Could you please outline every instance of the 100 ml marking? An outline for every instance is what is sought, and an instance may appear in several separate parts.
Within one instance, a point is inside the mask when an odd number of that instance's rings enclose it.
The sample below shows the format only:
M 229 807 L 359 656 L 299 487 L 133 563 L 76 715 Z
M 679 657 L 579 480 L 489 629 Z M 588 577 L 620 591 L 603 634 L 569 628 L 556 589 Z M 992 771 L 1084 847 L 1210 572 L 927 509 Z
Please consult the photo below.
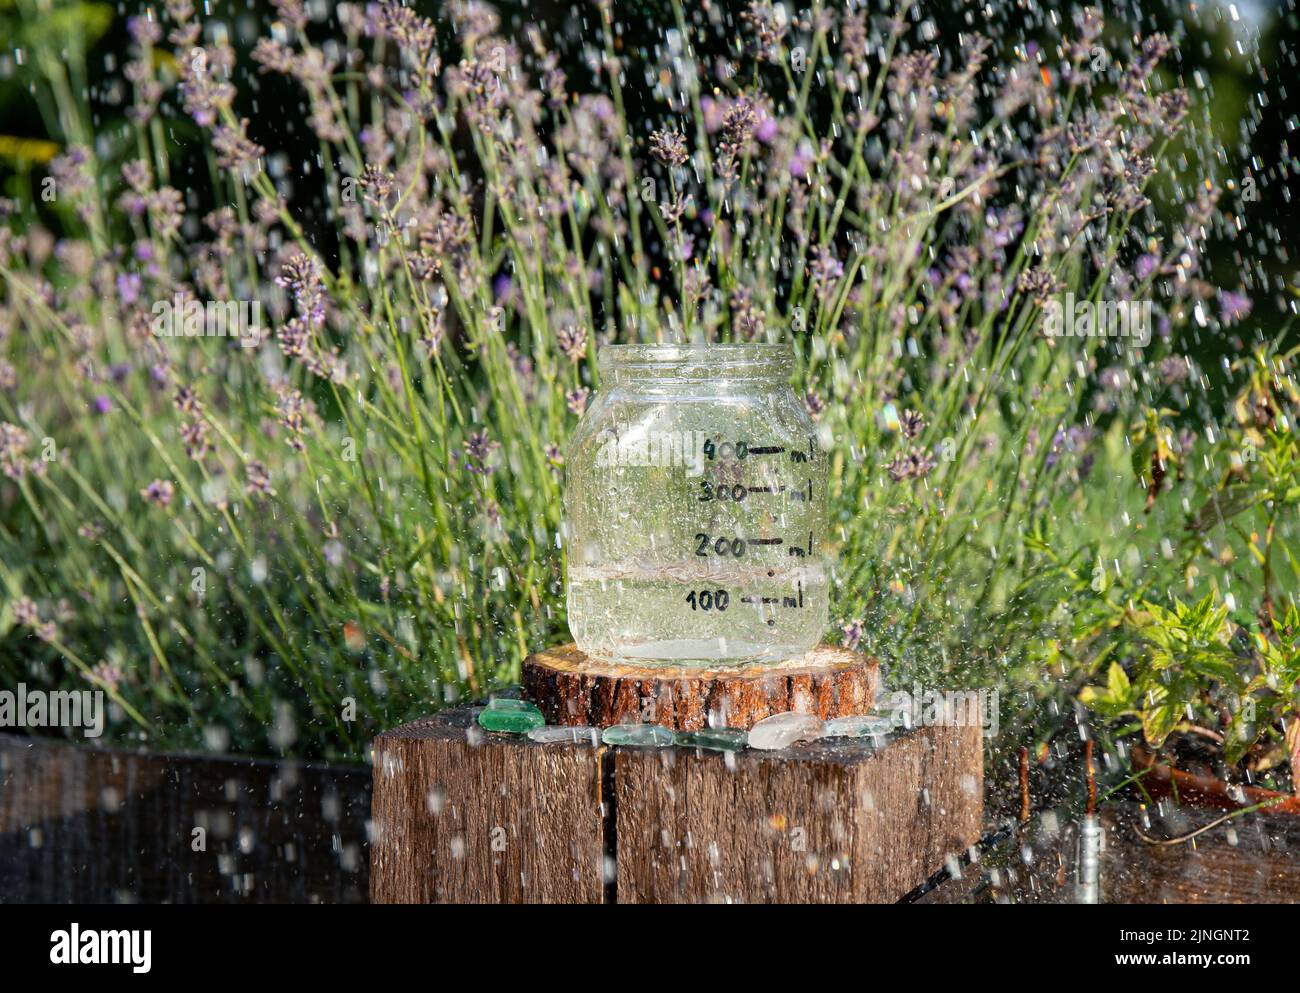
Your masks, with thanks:
M 801 580 L 796 583 L 796 593 L 777 596 L 742 596 L 740 602 L 757 607 L 762 613 L 762 608 L 775 607 L 798 609 L 805 607 L 803 584 Z M 690 605 L 692 610 L 707 611 L 713 610 L 724 611 L 729 607 L 730 593 L 724 589 L 711 590 L 698 590 L 692 590 L 686 594 L 685 601 Z M 775 617 L 769 617 L 765 619 L 768 626 L 774 626 L 776 622 Z

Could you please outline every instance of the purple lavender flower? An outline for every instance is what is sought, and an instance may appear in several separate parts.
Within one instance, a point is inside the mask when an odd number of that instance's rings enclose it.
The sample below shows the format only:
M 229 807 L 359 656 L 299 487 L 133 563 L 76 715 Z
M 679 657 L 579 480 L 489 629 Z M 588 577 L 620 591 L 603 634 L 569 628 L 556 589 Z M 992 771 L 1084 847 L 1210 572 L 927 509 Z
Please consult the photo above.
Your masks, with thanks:
M 139 45 L 156 45 L 162 38 L 161 26 L 150 17 L 138 16 L 132 16 L 127 19 L 127 30 L 133 41 Z
M 923 415 L 913 409 L 906 409 L 900 419 L 900 426 L 904 436 L 911 440 L 918 437 L 924 429 L 926 423 Z
M 844 274 L 844 265 L 834 254 L 833 250 L 828 246 L 821 246 L 816 250 L 814 260 L 810 265 L 811 281 L 822 298 L 829 297 Z
M 180 229 L 184 214 L 182 194 L 172 187 L 164 187 L 146 196 L 147 208 L 156 236 L 163 241 L 167 240 Z
M 933 469 L 936 463 L 931 453 L 923 449 L 912 447 L 905 452 L 901 451 L 897 453 L 892 461 L 885 467 L 892 481 L 901 482 L 907 479 L 923 478 Z
M 581 387 L 565 393 L 566 402 L 568 409 L 574 414 L 580 416 L 585 409 L 590 393 L 588 389 Z
M 174 497 L 175 489 L 174 485 L 171 481 L 155 479 L 139 492 L 146 503 L 163 508 L 170 506 Z
M 27 467 L 23 460 L 30 438 L 28 432 L 19 426 L 7 422 L 0 424 L 0 470 L 6 476 L 12 479 L 21 479 L 25 475 Z
M 274 494 L 270 484 L 270 473 L 265 464 L 257 460 L 251 459 L 245 464 L 245 493 L 250 496 L 260 498 Z
M 811 167 L 815 160 L 814 156 L 808 144 L 805 142 L 800 144 L 790 159 L 789 166 L 789 172 L 794 178 L 801 179 L 807 178 L 811 170 Z
M 115 282 L 120 302 L 125 307 L 130 307 L 138 300 L 142 283 L 141 278 L 137 273 L 124 273 L 117 274 Z
M 104 661 L 99 661 L 84 678 L 90 681 L 103 685 L 111 691 L 115 691 L 125 676 L 121 666 Z
M 861 618 L 857 618 L 842 623 L 841 627 L 843 634 L 842 645 L 851 651 L 856 650 L 860 643 L 864 632 L 864 624 Z
M 311 257 L 301 254 L 295 254 L 283 263 L 280 276 L 275 280 L 278 285 L 290 289 L 299 313 L 314 329 L 323 322 L 325 314 L 325 300 L 324 287 L 317 262 Z
M 223 124 L 216 127 L 212 137 L 212 145 L 217 154 L 217 163 L 222 169 L 239 170 L 255 163 L 264 153 L 264 148 L 247 138 L 245 133 L 248 125 L 248 119 L 241 119 L 237 128 Z
M 581 360 L 585 355 L 587 346 L 587 337 L 585 329 L 575 324 L 565 324 L 557 333 L 557 342 L 561 350 L 571 362 L 575 363 Z
M 488 475 L 493 471 L 493 467 L 489 465 L 489 459 L 497 447 L 497 443 L 491 439 L 486 430 L 471 434 L 466 440 L 464 451 L 465 457 L 464 468 L 472 474 L 483 475 Z
M 742 12 L 740 16 L 747 26 L 753 37 L 753 47 L 759 56 L 774 62 L 780 59 L 779 46 L 788 31 L 789 23 L 783 10 L 779 12 L 769 0 L 751 0 L 746 11 Z
M 1253 309 L 1253 300 L 1248 295 L 1227 290 L 1222 290 L 1218 293 L 1221 312 L 1221 318 L 1226 325 L 1232 325 L 1246 319 Z
M 40 623 L 39 611 L 35 602 L 26 596 L 21 596 L 13 603 L 12 610 L 14 622 L 19 626 L 34 627 Z
M 1018 279 L 1018 289 L 1023 293 L 1033 298 L 1039 306 L 1045 306 L 1054 296 L 1060 292 L 1060 282 L 1052 272 L 1043 268 L 1025 270 Z
M 1160 376 L 1167 385 L 1174 385 L 1188 379 L 1190 372 L 1186 359 L 1175 355 L 1171 355 L 1161 361 L 1159 365 Z
M 652 155 L 661 162 L 670 166 L 680 166 L 685 164 L 689 159 L 685 138 L 679 131 L 658 130 L 653 132 L 650 137 L 650 147 Z

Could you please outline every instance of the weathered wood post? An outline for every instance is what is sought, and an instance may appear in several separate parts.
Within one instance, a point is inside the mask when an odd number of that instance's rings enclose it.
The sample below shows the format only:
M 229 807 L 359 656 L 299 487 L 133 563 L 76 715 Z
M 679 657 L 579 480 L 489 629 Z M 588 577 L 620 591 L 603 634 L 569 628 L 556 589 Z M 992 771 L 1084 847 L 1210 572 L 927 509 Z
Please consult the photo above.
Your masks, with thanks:
M 880 746 L 867 739 L 824 739 L 777 751 L 712 752 L 682 747 L 644 749 L 602 746 L 595 732 L 573 743 L 542 743 L 477 727 L 477 708 L 463 707 L 389 731 L 375 739 L 371 897 L 376 902 L 865 902 L 898 900 L 980 836 L 983 781 L 981 733 L 979 726 L 935 726 L 894 733 Z M 869 712 L 878 680 L 875 661 L 836 649 L 779 670 L 636 670 L 589 667 L 574 649 L 533 655 L 525 666 L 525 693 L 541 705 L 550 722 L 577 725 L 648 720 L 684 730 L 718 724 L 746 728 L 769 714 L 795 710 L 830 717 Z

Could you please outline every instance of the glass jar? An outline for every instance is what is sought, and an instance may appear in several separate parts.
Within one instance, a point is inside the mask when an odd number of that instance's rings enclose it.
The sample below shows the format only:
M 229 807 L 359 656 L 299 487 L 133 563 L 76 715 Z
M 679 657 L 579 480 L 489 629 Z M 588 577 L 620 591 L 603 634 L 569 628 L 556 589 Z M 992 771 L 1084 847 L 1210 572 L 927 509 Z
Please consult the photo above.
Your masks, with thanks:
M 600 389 L 578 427 L 566 454 L 567 607 L 569 628 L 578 647 L 591 656 L 616 661 L 711 665 L 783 660 L 800 656 L 819 642 L 828 620 L 829 572 L 825 542 L 827 461 L 807 412 L 789 385 L 794 361 L 789 347 L 777 344 L 625 345 L 603 347 L 598 356 Z

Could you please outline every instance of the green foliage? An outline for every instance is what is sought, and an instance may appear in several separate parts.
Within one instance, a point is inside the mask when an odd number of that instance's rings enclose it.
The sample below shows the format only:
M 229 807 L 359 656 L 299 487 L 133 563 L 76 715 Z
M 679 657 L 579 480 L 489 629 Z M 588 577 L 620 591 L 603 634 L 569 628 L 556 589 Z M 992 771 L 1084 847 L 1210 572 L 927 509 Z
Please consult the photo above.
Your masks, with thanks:
M 1195 720 L 1224 737 L 1226 759 L 1264 763 L 1294 705 L 1297 464 L 1293 356 L 1265 346 L 1231 370 L 1240 394 L 1222 425 L 1180 340 L 1190 329 L 1248 333 L 1190 268 L 1217 207 L 1210 175 L 1180 185 L 1195 142 L 1166 157 L 1188 100 L 1152 73 L 1164 43 L 1143 39 L 1096 79 L 1070 37 L 1040 74 L 995 65 L 977 36 L 951 65 L 931 63 L 908 18 L 863 17 L 874 44 L 856 46 L 854 16 L 818 6 L 797 38 L 814 72 L 793 76 L 786 27 L 768 24 L 716 81 L 688 52 L 629 52 L 601 13 L 595 92 L 567 92 L 541 39 L 507 44 L 485 8 L 440 27 L 386 4 L 382 40 L 353 23 L 280 28 L 257 51 L 264 67 L 299 85 L 327 185 L 324 203 L 295 203 L 292 176 L 267 166 L 280 122 L 242 120 L 232 50 L 176 3 L 177 22 L 132 42 L 130 124 L 92 128 L 77 62 L 103 15 L 38 17 L 23 1 L 17 7 L 32 50 L 28 74 L 58 156 L 59 202 L 39 209 L 29 190 L 1 229 L 0 388 L 0 674 L 7 683 L 104 688 L 117 704 L 113 734 L 147 743 L 358 758 L 379 729 L 514 680 L 528 650 L 566 637 L 560 487 L 564 448 L 598 379 L 594 357 L 605 341 L 787 339 L 798 356 L 795 384 L 830 443 L 835 632 L 885 658 L 897 679 L 993 685 L 1028 706 L 1003 728 L 1006 742 L 1074 735 L 1074 694 L 1096 717 L 1159 744 Z M 1128 339 L 1046 337 L 1043 304 L 1068 291 L 1079 300 L 1152 298 L 1169 331 L 1140 350 Z M 262 302 L 267 333 L 248 348 L 219 337 L 160 339 L 152 332 L 155 304 L 184 299 Z M 189 218 L 168 142 L 203 137 L 216 212 Z M 664 79 L 653 106 L 629 115 L 621 79 Z M 357 57 L 330 69 L 325 30 L 353 34 Z M 338 222 L 328 251 L 313 243 L 308 222 Z M 680 134 L 689 166 L 674 161 L 671 134 Z M 1088 39 L 1101 17 L 1066 25 Z

